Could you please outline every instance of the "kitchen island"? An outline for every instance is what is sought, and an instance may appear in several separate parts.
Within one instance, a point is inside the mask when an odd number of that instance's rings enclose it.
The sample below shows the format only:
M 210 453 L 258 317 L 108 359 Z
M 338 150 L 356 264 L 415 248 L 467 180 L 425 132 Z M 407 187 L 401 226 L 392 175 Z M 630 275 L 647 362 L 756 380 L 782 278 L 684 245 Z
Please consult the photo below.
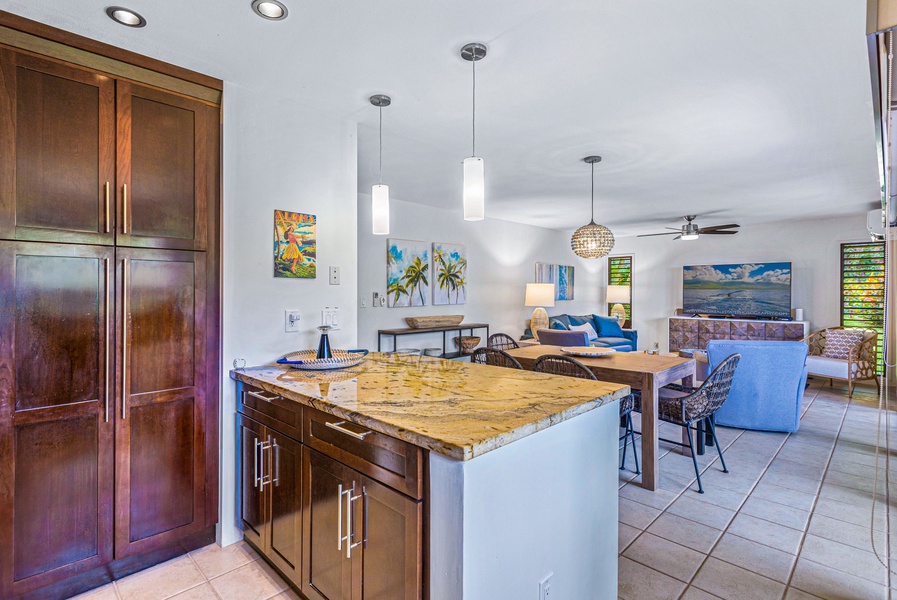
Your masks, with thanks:
M 356 368 L 325 372 L 291 370 L 274 365 L 235 370 L 240 417 L 240 524 L 246 538 L 307 597 L 314 600 L 365 597 L 446 600 L 538 597 L 539 582 L 550 575 L 551 597 L 610 598 L 617 594 L 618 407 L 615 401 L 630 391 L 627 386 L 423 357 L 372 353 Z

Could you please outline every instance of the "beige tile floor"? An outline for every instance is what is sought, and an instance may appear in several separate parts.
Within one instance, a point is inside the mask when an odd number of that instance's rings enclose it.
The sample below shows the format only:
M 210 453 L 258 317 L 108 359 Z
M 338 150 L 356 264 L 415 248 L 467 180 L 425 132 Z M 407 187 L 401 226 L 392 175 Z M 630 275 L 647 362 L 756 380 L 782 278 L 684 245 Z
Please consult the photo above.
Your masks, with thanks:
M 805 394 L 800 431 L 794 434 L 764 433 L 718 428 L 730 474 L 721 474 L 713 447 L 700 460 L 706 494 L 700 495 L 693 489 L 694 473 L 691 460 L 663 443 L 660 489 L 653 493 L 641 489 L 631 471 L 620 471 L 619 595 L 623 600 L 807 599 L 858 600 L 890 598 L 891 587 L 897 592 L 897 577 L 891 577 L 872 552 L 871 523 L 877 400 L 869 388 L 860 388 L 849 402 L 844 389 L 813 381 Z M 295 599 L 299 597 L 243 542 L 226 548 L 209 546 L 77 597 L 88 600 Z M 876 544 L 882 554 L 887 523 L 880 503 L 875 516 Z M 664 437 L 677 439 L 678 428 L 663 424 Z M 897 483 L 897 463 L 891 468 Z M 897 434 L 897 416 L 891 429 Z
M 631 471 L 621 471 L 619 531 L 619 597 L 625 600 L 769 599 L 802 600 L 810 599 L 861 600 L 897 597 L 897 576 L 889 576 L 885 544 L 886 519 L 883 500 L 876 502 L 875 543 L 883 562 L 872 551 L 872 498 L 877 422 L 877 399 L 873 388 L 860 388 L 849 401 L 845 389 L 816 379 L 805 393 L 800 430 L 793 434 L 744 431 L 719 427 L 718 432 L 730 474 L 722 474 L 715 449 L 711 448 L 699 461 L 706 494 L 698 494 L 691 459 L 662 443 L 660 490 L 650 494 L 633 483 L 639 480 Z M 897 456 L 893 455 L 891 492 L 897 497 Z M 678 428 L 664 424 L 662 436 L 678 440 Z M 879 499 L 884 499 L 884 485 L 878 482 Z M 884 455 L 880 456 L 880 480 L 884 472 Z M 897 436 L 897 415 L 890 429 Z

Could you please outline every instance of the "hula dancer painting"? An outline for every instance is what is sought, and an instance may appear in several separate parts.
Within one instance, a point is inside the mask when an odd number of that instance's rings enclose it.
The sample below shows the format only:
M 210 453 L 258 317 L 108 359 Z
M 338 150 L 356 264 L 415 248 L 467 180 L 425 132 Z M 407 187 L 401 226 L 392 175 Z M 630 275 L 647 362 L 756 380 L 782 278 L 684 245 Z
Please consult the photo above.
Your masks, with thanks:
M 316 278 L 316 215 L 275 210 L 274 219 L 274 276 L 290 278 Z

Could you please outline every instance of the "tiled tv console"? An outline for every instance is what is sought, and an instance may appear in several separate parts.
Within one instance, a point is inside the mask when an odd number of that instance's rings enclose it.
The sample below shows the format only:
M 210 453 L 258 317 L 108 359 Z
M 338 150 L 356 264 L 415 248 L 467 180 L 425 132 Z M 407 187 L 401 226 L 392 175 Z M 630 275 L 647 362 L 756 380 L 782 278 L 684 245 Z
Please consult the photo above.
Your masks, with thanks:
M 801 340 L 809 334 L 809 323 L 805 321 L 784 321 L 741 319 L 709 318 L 678 316 L 669 318 L 669 352 L 675 352 L 681 349 L 705 349 L 708 341 L 716 339 L 733 340 Z

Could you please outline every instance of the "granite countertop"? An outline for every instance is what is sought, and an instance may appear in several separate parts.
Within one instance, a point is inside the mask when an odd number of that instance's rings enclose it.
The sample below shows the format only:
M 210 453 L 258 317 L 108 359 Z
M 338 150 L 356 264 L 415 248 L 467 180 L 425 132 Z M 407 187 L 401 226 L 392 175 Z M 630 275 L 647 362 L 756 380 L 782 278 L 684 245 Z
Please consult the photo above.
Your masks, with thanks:
M 370 353 L 358 367 L 333 371 L 301 371 L 277 365 L 252 367 L 231 371 L 232 378 L 258 387 L 456 460 L 468 460 L 616 400 L 630 392 L 628 386 L 420 356 L 406 356 Z

